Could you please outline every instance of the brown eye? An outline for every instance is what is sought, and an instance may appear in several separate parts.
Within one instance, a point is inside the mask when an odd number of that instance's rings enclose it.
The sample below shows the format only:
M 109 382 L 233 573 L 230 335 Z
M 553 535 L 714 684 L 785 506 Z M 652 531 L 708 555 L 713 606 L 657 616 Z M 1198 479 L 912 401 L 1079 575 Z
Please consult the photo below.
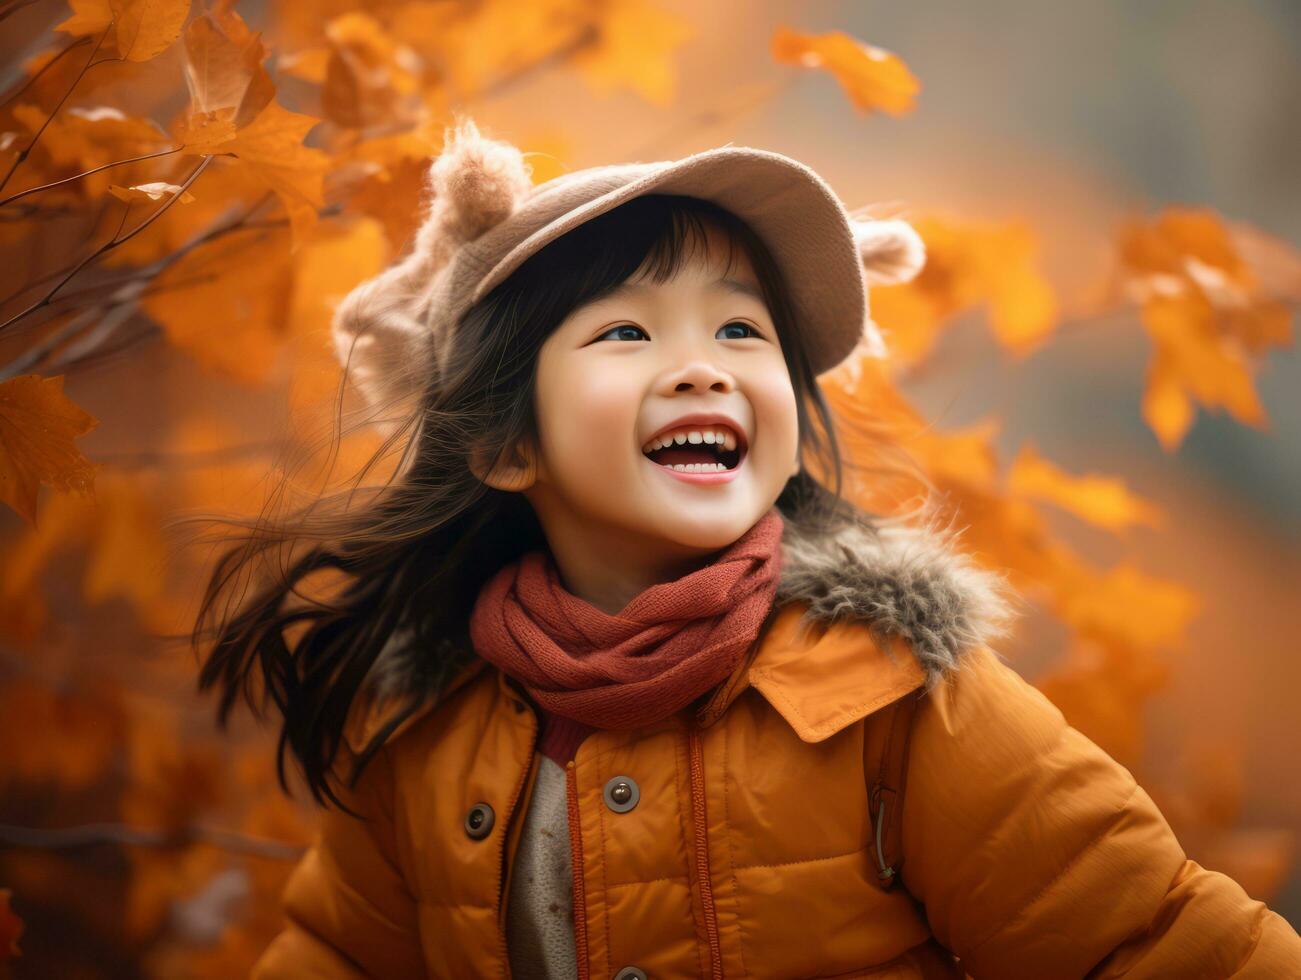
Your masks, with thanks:
M 745 339 L 750 336 L 761 337 L 761 335 L 752 325 L 742 322 L 734 322 L 725 325 L 718 330 L 720 334 L 725 331 L 729 331 L 726 336 L 721 337 L 720 339 Z M 730 331 L 742 330 L 742 333 L 735 333 Z
M 621 325 L 611 329 L 596 339 L 601 340 L 608 338 L 613 334 L 619 334 L 613 339 L 624 340 L 634 340 L 649 339 L 642 328 L 632 325 Z

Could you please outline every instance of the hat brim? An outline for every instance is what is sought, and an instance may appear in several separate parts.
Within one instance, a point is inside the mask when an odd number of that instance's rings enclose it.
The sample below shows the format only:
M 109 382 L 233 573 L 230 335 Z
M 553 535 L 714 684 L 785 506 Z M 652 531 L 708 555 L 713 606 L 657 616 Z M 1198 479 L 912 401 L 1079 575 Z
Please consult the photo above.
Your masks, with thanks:
M 834 192 L 816 172 L 795 160 L 770 151 L 741 147 L 720 147 L 674 161 L 619 165 L 580 171 L 539 184 L 517 213 L 482 238 L 520 236 L 519 222 L 541 223 L 494 263 L 478 283 L 471 300 L 476 303 L 536 252 L 581 224 L 636 197 L 651 193 L 681 194 L 712 201 L 745 221 L 766 244 L 787 281 L 800 334 L 814 373 L 821 374 L 840 364 L 862 339 L 868 311 L 865 275 L 848 213 Z M 480 239 L 468 247 L 481 255 L 493 253 L 492 242 Z

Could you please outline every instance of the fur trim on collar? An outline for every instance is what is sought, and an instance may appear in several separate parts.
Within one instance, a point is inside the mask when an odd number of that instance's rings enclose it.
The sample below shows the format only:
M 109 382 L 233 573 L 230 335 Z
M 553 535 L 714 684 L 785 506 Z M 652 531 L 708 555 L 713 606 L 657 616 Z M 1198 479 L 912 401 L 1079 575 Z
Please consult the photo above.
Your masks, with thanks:
M 980 567 L 952 545 L 957 536 L 932 525 L 918 526 L 847 527 L 831 535 L 803 531 L 788 521 L 782 536 L 783 564 L 775 605 L 805 602 L 809 604 L 803 621 L 827 627 L 841 621 L 861 621 L 882 636 L 897 636 L 908 643 L 925 671 L 929 689 L 947 672 L 958 669 L 964 653 L 1007 633 L 1019 600 L 1002 575 Z M 369 680 L 378 697 L 419 695 L 441 685 L 440 673 L 450 677 L 474 655 L 450 644 L 435 657 L 410 643 L 410 632 L 401 629 L 390 639 L 372 667 Z
M 927 675 L 927 688 L 931 688 L 948 672 L 958 669 L 964 653 L 1008 633 L 1020 600 L 1003 575 L 980 567 L 954 546 L 958 536 L 932 524 L 923 526 L 885 525 L 878 528 L 850 526 L 830 536 L 804 533 L 788 523 L 783 539 L 783 568 L 776 601 L 779 606 L 801 601 L 809 604 L 804 620 L 827 626 L 843 620 L 859 620 L 880 636 L 896 636 L 907 642 Z

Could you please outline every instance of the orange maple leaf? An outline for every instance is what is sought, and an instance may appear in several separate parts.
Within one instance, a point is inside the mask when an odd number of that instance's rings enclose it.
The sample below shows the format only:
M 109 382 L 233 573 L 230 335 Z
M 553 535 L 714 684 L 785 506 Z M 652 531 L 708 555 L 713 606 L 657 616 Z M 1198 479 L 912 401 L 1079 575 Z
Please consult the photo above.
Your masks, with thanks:
M 260 33 L 252 33 L 236 12 L 219 7 L 192 21 L 186 30 L 184 40 L 186 81 L 191 100 L 186 127 L 195 136 L 200 128 L 228 125 L 228 139 L 238 129 L 250 123 L 271 101 L 275 94 L 274 84 L 262 63 L 266 56 Z
M 1144 417 L 1167 451 L 1178 445 L 1193 422 L 1195 401 L 1212 408 L 1222 406 L 1243 423 L 1264 429 L 1268 420 L 1254 386 L 1253 357 L 1270 347 L 1291 344 L 1291 305 L 1297 301 L 1301 262 L 1294 249 L 1245 228 L 1230 227 L 1210 208 L 1170 207 L 1150 220 L 1130 219 L 1119 232 L 1119 279 L 1122 291 L 1141 306 L 1142 322 L 1155 346 L 1142 408 Z M 1261 266 L 1259 273 L 1244 256 L 1251 255 Z
M 1018 496 L 1049 501 L 1096 525 L 1116 532 L 1138 523 L 1160 528 L 1163 524 L 1163 515 L 1159 509 L 1131 493 L 1120 479 L 1096 475 L 1080 477 L 1069 475 L 1042 457 L 1030 445 L 1021 448 L 1008 473 L 1008 490 Z
M 62 394 L 63 375 L 43 379 L 37 375 L 23 375 L 0 383 L 0 498 L 30 523 L 35 524 L 38 487 L 43 484 L 60 491 L 88 494 L 92 491 L 96 466 L 88 461 L 74 445 L 75 438 L 88 432 L 99 422 Z
M 913 111 L 921 84 L 901 59 L 891 52 L 862 42 L 843 32 L 835 31 L 817 35 L 800 33 L 780 25 L 771 39 L 771 54 L 777 62 L 812 68 L 824 68 L 836 78 L 857 109 L 864 112 L 879 110 L 898 117 Z
M 132 62 L 149 61 L 167 49 L 177 39 L 189 13 L 190 0 L 69 0 L 73 15 L 56 26 L 55 30 L 77 36 L 96 35 L 111 27 L 118 54 L 122 59 Z
M 354 12 L 332 19 L 325 30 L 332 47 L 326 65 L 321 96 L 325 116 L 344 127 L 361 128 L 381 123 L 388 128 L 406 127 L 417 123 L 420 107 L 420 59 L 412 49 L 395 41 L 374 18 L 365 13 Z

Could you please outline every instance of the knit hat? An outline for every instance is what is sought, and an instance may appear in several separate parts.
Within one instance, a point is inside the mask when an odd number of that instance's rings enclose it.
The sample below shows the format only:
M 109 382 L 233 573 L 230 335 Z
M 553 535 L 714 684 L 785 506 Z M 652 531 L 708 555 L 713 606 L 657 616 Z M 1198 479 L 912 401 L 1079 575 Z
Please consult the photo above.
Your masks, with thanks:
M 336 353 L 371 406 L 391 408 L 419 395 L 430 374 L 446 367 L 459 318 L 532 255 L 573 228 L 636 197 L 650 193 L 686 195 L 712 201 L 744 220 L 766 244 L 786 279 L 815 374 L 827 372 L 853 353 L 884 358 L 886 345 L 869 314 L 867 286 L 910 281 L 925 263 L 925 248 L 917 232 L 903 220 L 864 219 L 850 215 L 826 182 L 807 166 L 773 151 L 727 145 L 671 161 L 606 165 L 580 170 L 534 185 L 522 153 L 508 142 L 485 137 L 473 121 L 465 118 L 445 131 L 444 147 L 427 172 L 428 208 L 411 253 L 381 274 L 357 286 L 337 307 L 332 327 Z

